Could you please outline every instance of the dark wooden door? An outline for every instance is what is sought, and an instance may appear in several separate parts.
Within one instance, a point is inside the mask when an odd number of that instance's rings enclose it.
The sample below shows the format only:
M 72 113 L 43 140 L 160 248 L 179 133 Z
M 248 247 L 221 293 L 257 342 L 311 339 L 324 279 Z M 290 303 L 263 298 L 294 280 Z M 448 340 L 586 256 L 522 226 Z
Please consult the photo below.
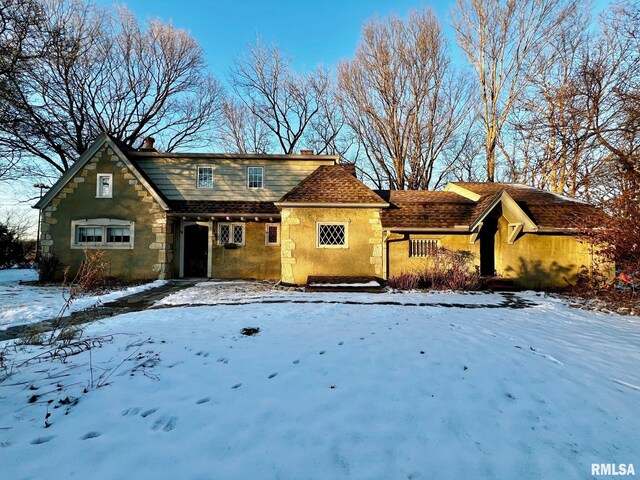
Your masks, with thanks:
M 184 270 L 183 268 L 184 277 L 207 277 L 208 255 L 208 244 L 209 230 L 207 226 L 197 225 L 189 225 L 184 227 L 184 255 L 183 259 Z
M 498 227 L 496 218 L 487 217 L 484 221 L 480 233 L 480 272 L 482 276 L 495 276 L 495 238 Z

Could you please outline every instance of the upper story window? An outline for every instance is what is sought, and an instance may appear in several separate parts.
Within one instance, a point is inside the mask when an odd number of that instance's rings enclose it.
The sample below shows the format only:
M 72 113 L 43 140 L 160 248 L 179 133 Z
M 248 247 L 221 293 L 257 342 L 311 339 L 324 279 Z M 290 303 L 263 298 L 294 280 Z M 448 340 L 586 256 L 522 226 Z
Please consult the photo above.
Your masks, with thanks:
M 112 183 L 113 179 L 113 175 L 109 174 L 97 173 L 97 183 L 96 198 L 112 198 L 113 192 L 113 187 Z
M 264 187 L 264 167 L 248 167 L 247 172 L 247 184 L 248 188 L 253 189 L 260 189 Z
M 209 166 L 198 166 L 197 169 L 197 188 L 208 188 L 210 189 L 214 187 L 213 180 L 213 167 Z
M 348 224 L 345 222 L 333 222 L 329 223 L 317 223 L 317 248 L 348 248 Z

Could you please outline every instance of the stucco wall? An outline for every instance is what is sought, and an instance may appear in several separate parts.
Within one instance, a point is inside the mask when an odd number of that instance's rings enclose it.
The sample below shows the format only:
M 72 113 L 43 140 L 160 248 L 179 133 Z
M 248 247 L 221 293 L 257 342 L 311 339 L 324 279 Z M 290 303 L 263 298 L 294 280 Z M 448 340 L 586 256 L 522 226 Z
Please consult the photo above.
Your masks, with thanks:
M 165 278 L 171 275 L 173 232 L 173 221 L 167 218 L 163 210 L 143 186 L 138 181 L 112 149 L 105 145 L 51 201 L 43 211 L 41 242 L 43 256 L 52 253 L 58 256 L 63 266 L 69 266 L 71 275 L 74 274 L 84 257 L 82 249 L 70 249 L 72 235 L 71 224 L 73 220 L 105 218 L 134 221 L 134 249 L 116 250 L 105 249 L 105 258 L 108 263 L 108 275 L 131 280 Z M 113 198 L 96 198 L 96 189 L 97 173 L 113 173 Z
M 524 288 L 565 288 L 575 283 L 577 274 L 581 267 L 593 268 L 593 258 L 590 246 L 569 235 L 528 233 L 520 236 L 510 246 L 507 241 L 508 222 L 502 216 L 498 222 L 498 231 L 495 238 L 496 260 L 496 270 L 499 275 L 513 279 L 516 284 Z
M 382 228 L 380 220 L 380 209 L 376 208 L 285 208 L 281 210 L 282 266 L 282 282 L 292 284 L 306 284 L 308 275 L 343 276 L 382 276 Z M 317 222 L 348 222 L 348 248 L 317 248 L 316 226 Z
M 214 232 L 211 263 L 211 278 L 234 279 L 280 279 L 280 246 L 265 246 L 265 234 L 266 222 L 245 222 L 245 245 L 232 249 L 226 249 L 222 246 L 217 245 L 217 222 L 213 223 Z
M 439 246 L 451 250 L 460 250 L 469 251 L 474 254 L 474 265 L 479 265 L 479 241 L 473 244 L 469 244 L 470 234 L 451 234 L 447 235 L 421 234 L 412 234 L 405 238 L 403 234 L 390 234 L 388 249 L 388 271 L 387 278 L 410 272 L 420 272 L 424 270 L 429 262 L 429 258 L 413 258 L 409 257 L 409 239 L 432 239 L 439 240 Z

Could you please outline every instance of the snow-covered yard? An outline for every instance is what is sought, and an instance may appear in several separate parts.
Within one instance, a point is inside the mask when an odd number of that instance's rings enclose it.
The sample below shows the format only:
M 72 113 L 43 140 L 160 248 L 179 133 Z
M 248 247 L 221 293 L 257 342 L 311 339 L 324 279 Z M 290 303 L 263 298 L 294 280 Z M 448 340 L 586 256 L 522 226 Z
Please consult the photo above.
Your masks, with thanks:
M 146 479 L 340 479 L 576 479 L 591 478 L 591 463 L 633 463 L 640 470 L 640 319 L 572 309 L 561 301 L 527 292 L 517 296 L 537 305 L 525 309 L 497 308 L 506 297 L 496 294 L 310 294 L 264 290 L 261 296 L 248 298 L 256 286 L 239 287 L 234 295 L 212 284 L 201 284 L 162 301 L 166 304 L 180 304 L 190 298 L 217 305 L 155 309 L 113 317 L 87 327 L 88 335 L 114 335 L 112 342 L 90 352 L 95 384 L 108 377 L 108 385 L 82 393 L 90 381 L 89 352 L 68 359 L 68 363 L 45 363 L 28 366 L 0 385 L 0 477 L 15 479 L 39 478 Z M 249 337 L 240 332 L 251 326 L 261 330 Z M 44 429 L 46 412 L 51 426 Z
M 59 314 L 65 302 L 63 288 L 59 286 L 44 287 L 24 285 L 18 282 L 37 280 L 38 276 L 36 271 L 32 269 L 6 269 L 0 271 L 0 331 L 12 326 L 29 324 L 53 318 Z M 71 306 L 67 314 L 93 306 L 97 304 L 112 301 L 116 299 L 162 285 L 167 282 L 161 281 L 157 281 L 114 291 L 101 295 L 89 295 L 76 299 Z

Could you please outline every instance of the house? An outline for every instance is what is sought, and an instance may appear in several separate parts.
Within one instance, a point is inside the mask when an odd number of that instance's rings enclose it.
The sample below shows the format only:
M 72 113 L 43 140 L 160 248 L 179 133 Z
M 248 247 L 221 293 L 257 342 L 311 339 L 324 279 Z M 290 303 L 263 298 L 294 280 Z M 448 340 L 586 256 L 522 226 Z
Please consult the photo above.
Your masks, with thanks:
M 598 216 L 594 206 L 526 186 L 513 184 L 453 182 L 442 191 L 374 191 L 356 178 L 354 165 L 342 164 L 338 156 L 305 154 L 297 155 L 246 155 L 156 152 L 150 139 L 145 149 L 130 149 L 103 133 L 36 205 L 42 211 L 41 246 L 43 255 L 57 254 L 62 264 L 76 269 L 83 257 L 83 249 L 105 249 L 111 275 L 127 279 L 196 277 L 278 279 L 287 284 L 306 284 L 308 276 L 364 276 L 385 279 L 407 271 L 423 268 L 437 248 L 460 249 L 472 252 L 482 275 L 502 275 L 525 287 L 562 287 L 574 282 L 580 267 L 594 268 L 595 257 L 591 248 L 575 236 L 574 219 Z

